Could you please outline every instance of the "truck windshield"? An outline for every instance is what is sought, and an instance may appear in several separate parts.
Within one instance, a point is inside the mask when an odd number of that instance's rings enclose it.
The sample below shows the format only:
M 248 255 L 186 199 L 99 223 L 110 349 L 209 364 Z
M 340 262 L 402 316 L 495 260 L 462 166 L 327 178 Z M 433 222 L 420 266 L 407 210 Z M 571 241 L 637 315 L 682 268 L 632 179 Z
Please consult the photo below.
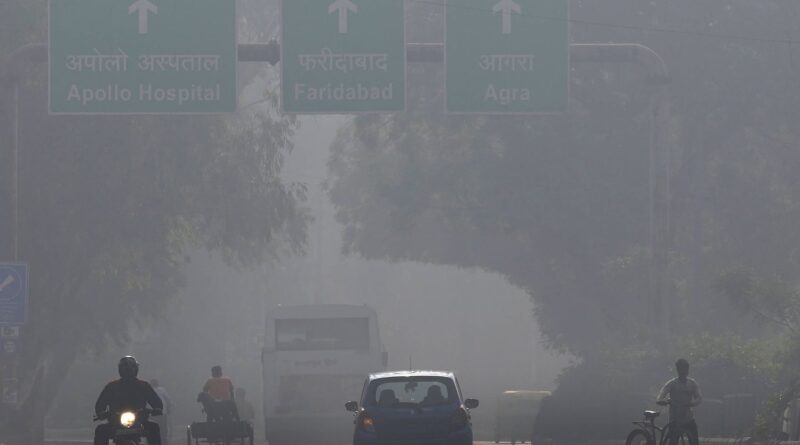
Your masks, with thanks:
M 284 351 L 354 350 L 368 350 L 370 341 L 369 336 L 369 318 L 326 318 L 324 319 L 280 319 L 275 321 L 276 335 L 276 349 Z

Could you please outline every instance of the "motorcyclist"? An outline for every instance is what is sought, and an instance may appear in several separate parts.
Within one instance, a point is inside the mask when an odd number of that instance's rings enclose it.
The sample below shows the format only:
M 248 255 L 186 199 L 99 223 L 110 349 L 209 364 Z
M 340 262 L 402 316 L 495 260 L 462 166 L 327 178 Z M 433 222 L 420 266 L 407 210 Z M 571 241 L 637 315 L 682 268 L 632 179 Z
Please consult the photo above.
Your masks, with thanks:
M 133 356 L 125 356 L 118 362 L 118 368 L 120 379 L 112 381 L 105 386 L 98 397 L 95 406 L 95 413 L 99 416 L 108 411 L 112 413 L 119 413 L 126 410 L 137 411 L 145 409 L 149 405 L 152 409 L 154 414 L 160 414 L 163 409 L 162 401 L 149 383 L 137 378 L 139 368 L 139 364 Z M 108 441 L 114 436 L 114 430 L 120 427 L 115 423 L 119 420 L 112 416 L 108 422 L 97 426 L 94 438 L 94 445 L 108 445 Z M 149 421 L 141 421 L 149 445 L 161 445 L 160 432 L 157 424 Z

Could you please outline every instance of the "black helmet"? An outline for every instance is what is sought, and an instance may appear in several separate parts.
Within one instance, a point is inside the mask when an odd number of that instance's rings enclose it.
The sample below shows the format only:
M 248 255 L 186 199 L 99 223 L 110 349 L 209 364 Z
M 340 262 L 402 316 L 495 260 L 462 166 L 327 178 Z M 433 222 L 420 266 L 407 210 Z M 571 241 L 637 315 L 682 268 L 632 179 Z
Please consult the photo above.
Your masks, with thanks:
M 118 368 L 119 374 L 122 379 L 133 379 L 138 375 L 139 365 L 135 358 L 132 356 L 126 356 L 121 358 L 118 364 Z

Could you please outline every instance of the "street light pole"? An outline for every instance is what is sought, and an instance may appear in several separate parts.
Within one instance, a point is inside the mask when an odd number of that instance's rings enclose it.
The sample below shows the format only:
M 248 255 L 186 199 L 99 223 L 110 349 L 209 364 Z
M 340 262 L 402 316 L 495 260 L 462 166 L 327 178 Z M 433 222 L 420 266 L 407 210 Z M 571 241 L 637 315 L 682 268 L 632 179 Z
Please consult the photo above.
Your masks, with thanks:
M 9 178 L 7 184 L 3 184 L 3 188 L 7 188 L 9 192 L 3 200 L 7 202 L 8 216 L 4 218 L 0 217 L 4 228 L 4 236 L 0 236 L 0 259 L 9 258 L 14 261 L 19 260 L 19 179 L 18 174 L 19 152 L 19 110 L 20 84 L 26 71 L 32 66 L 45 62 L 47 53 L 47 46 L 42 43 L 23 45 L 9 56 L 5 69 L 0 70 L 0 140 L 9 140 L 8 162 L 0 166 L 2 177 Z M 7 212 L 0 212 L 1 216 Z
M 648 194 L 648 284 L 646 312 L 648 324 L 656 327 L 662 336 L 669 335 L 672 315 L 669 304 L 665 304 L 664 276 L 668 265 L 669 247 L 671 163 L 669 133 L 671 117 L 670 97 L 668 89 L 670 78 L 666 63 L 655 51 L 641 44 L 625 44 L 571 44 L 571 58 L 573 62 L 599 62 L 638 63 L 645 69 L 647 84 L 654 88 L 651 98 L 650 107 Z
M 11 99 L 12 104 L 11 111 L 12 115 L 11 130 L 11 194 L 12 198 L 11 207 L 11 226 L 13 234 L 12 249 L 12 257 L 13 261 L 18 261 L 19 257 L 19 165 L 19 85 L 15 84 L 12 88 Z

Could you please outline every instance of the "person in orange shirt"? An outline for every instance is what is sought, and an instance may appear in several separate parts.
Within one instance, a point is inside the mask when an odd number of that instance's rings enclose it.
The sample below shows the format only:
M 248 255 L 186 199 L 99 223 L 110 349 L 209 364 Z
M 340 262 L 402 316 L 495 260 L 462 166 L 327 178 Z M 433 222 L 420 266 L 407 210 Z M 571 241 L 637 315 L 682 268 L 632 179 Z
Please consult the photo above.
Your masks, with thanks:
M 207 416 L 208 422 L 217 421 L 238 421 L 239 417 L 238 412 L 234 398 L 234 389 L 232 381 L 228 378 L 223 376 L 221 366 L 217 366 L 212 367 L 212 377 L 207 380 L 203 388 L 203 392 L 198 395 L 197 401 L 203 405 L 203 409 Z
M 218 365 L 213 367 L 211 371 L 212 377 L 207 380 L 202 390 L 218 401 L 234 401 L 234 387 L 232 381 L 223 375 L 221 366 Z

